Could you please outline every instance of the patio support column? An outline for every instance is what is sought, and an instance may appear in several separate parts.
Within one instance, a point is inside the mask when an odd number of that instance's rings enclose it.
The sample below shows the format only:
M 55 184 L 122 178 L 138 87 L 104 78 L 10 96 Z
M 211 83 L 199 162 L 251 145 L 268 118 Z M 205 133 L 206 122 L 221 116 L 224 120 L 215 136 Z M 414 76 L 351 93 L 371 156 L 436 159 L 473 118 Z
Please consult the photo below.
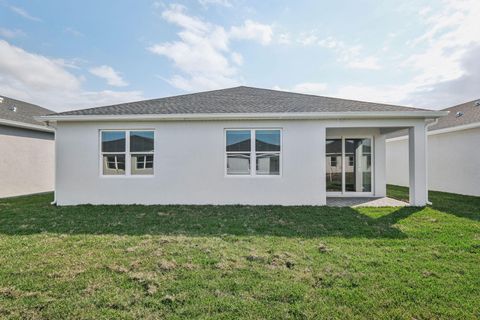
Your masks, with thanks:
M 374 155 L 371 156 L 374 157 L 374 163 L 373 168 L 374 172 L 373 176 L 375 180 L 374 187 L 374 195 L 377 197 L 386 197 L 386 141 L 385 134 L 380 134 L 374 138 Z
M 409 128 L 408 132 L 409 144 L 409 195 L 410 205 L 415 206 L 425 206 L 427 202 L 427 197 L 426 150 L 426 131 L 425 124 L 421 123 Z

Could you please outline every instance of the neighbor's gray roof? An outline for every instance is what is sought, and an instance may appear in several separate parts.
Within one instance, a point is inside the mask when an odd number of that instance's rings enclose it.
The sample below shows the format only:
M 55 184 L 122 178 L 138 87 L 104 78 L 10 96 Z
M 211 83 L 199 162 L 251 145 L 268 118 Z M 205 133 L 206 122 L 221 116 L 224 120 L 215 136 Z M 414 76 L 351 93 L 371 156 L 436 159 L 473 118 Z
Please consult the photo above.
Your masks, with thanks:
M 3 96 L 0 96 L 0 100 L 4 99 L 0 104 L 0 119 L 17 122 L 36 125 L 42 126 L 46 126 L 44 122 L 35 121 L 34 117 L 46 115 L 52 113 L 53 111 L 39 106 L 18 100 Z
M 435 130 L 452 127 L 474 123 L 480 123 L 480 106 L 476 106 L 476 101 L 480 102 L 480 98 L 472 101 L 441 110 L 444 111 L 451 111 L 447 116 L 439 118 L 437 124 L 430 127 L 430 131 Z M 459 117 L 456 116 L 458 111 L 464 114 Z
M 176 96 L 157 99 L 133 102 L 101 107 L 63 112 L 54 115 L 130 115 L 153 114 L 197 114 L 230 113 L 284 113 L 307 112 L 351 112 L 368 111 L 372 112 L 381 111 L 426 111 L 422 109 L 383 104 L 318 96 L 241 86 L 232 88 Z
M 442 111 L 449 111 L 449 114 L 446 116 L 438 118 L 437 124 L 429 127 L 428 130 L 430 131 L 442 129 L 464 125 L 475 123 L 480 123 L 480 106 L 476 106 L 476 101 L 480 102 L 480 98 L 472 101 L 468 102 L 441 110 Z M 388 139 L 404 136 L 408 134 L 408 132 L 406 129 L 402 129 L 389 134 L 387 136 Z M 462 112 L 464 114 L 459 117 L 456 116 L 458 112 Z

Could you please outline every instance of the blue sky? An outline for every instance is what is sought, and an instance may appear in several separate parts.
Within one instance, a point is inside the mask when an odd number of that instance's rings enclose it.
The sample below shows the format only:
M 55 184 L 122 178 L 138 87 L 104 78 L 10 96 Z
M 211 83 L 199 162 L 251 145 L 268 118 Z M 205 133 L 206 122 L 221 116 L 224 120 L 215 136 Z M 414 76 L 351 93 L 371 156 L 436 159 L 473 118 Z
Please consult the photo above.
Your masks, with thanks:
M 480 98 L 480 0 L 413 1 L 273 1 L 211 0 L 173 1 L 29 1 L 0 0 L 0 94 L 28 101 L 59 111 L 243 85 L 437 109 Z

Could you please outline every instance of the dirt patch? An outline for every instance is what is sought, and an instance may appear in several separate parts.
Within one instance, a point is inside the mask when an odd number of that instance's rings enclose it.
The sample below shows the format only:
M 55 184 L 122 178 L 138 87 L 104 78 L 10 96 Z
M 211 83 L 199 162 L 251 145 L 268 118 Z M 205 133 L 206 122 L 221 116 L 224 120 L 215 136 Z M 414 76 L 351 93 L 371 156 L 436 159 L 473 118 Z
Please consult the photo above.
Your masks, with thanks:
M 0 288 L 0 296 L 6 297 L 9 298 L 17 298 L 32 297 L 36 297 L 41 295 L 42 294 L 38 292 L 34 292 L 18 290 L 16 288 L 12 287 L 2 287 L 4 288 Z
M 106 270 L 112 271 L 118 273 L 126 273 L 130 270 L 122 266 L 116 265 L 110 265 L 106 267 L 108 269 Z
M 167 272 L 173 270 L 177 268 L 177 264 L 174 260 L 170 261 L 162 259 L 162 260 L 159 261 L 158 265 L 158 269 L 163 272 Z
M 265 257 L 253 254 L 249 255 L 244 258 L 248 261 L 251 262 L 265 263 L 267 260 L 267 258 Z
M 318 246 L 318 251 L 321 253 L 326 253 L 332 250 L 330 249 L 329 249 L 327 245 L 323 243 L 320 243 Z
M 148 295 L 154 295 L 158 290 L 157 286 L 153 284 L 147 284 L 146 289 Z

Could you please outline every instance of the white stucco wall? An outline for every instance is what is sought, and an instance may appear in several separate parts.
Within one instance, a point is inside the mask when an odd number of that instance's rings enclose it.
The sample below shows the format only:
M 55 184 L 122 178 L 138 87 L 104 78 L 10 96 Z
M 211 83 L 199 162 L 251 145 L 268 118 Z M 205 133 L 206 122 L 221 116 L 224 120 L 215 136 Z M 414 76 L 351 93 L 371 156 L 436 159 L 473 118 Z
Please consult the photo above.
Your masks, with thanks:
M 125 123 L 59 123 L 57 130 L 57 182 L 56 197 L 58 205 L 66 205 L 84 203 L 101 204 L 128 204 L 132 203 L 153 204 L 306 204 L 325 204 L 325 185 L 323 172 L 325 129 L 317 123 L 308 121 L 290 122 L 273 121 L 269 122 L 151 122 Z M 224 128 L 261 128 L 282 128 L 282 176 L 260 176 L 256 177 L 240 176 L 225 176 L 225 153 Z M 155 150 L 154 177 L 106 177 L 100 175 L 99 160 L 99 129 L 140 129 L 155 129 Z
M 56 200 L 59 205 L 92 204 L 240 204 L 321 205 L 326 204 L 325 179 L 325 149 L 326 127 L 333 134 L 332 127 L 355 127 L 342 132 L 349 134 L 364 134 L 373 135 L 375 147 L 374 196 L 385 196 L 385 139 L 378 128 L 383 126 L 392 127 L 404 126 L 424 120 L 338 120 L 202 121 L 124 122 L 58 122 L 56 140 Z M 282 141 L 281 176 L 225 176 L 225 141 L 224 130 L 230 128 L 282 128 Z M 155 151 L 154 176 L 129 177 L 121 176 L 100 176 L 99 133 L 100 129 L 155 129 Z
M 428 137 L 428 181 L 430 190 L 442 191 L 461 194 L 480 196 L 480 128 L 430 135 Z M 408 140 L 404 139 L 400 140 L 388 141 L 387 146 L 387 182 L 390 184 L 408 186 Z
M 54 187 L 54 134 L 0 125 L 0 197 L 7 197 L 37 193 L 53 191 Z

